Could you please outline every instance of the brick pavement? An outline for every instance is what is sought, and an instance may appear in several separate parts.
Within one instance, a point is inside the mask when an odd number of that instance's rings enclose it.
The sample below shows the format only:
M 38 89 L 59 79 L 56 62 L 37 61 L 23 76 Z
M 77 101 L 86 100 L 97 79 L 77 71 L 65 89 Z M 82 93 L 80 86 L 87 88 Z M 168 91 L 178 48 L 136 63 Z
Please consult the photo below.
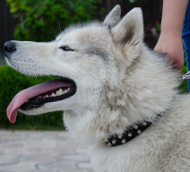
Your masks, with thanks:
M 86 148 L 78 143 L 73 139 L 69 135 L 69 134 L 63 131 L 10 131 L 0 130 L 0 172 L 93 172 L 89 160 L 86 155 Z

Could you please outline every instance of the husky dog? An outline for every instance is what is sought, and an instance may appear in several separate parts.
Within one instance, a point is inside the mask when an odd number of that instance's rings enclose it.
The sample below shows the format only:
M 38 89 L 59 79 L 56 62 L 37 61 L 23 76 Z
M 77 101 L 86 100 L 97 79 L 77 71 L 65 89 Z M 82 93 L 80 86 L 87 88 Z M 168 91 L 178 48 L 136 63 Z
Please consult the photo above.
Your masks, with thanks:
M 12 41 L 6 42 L 4 46 L 6 55 L 6 60 L 10 66 L 24 74 L 32 76 L 57 76 L 61 78 L 59 79 L 40 84 L 22 91 L 15 96 L 7 109 L 7 115 L 12 124 L 16 121 L 17 110 L 29 115 L 41 114 L 47 112 L 59 110 L 64 110 L 64 121 L 70 133 L 79 140 L 89 145 L 89 152 L 91 160 L 96 172 L 185 172 L 190 171 L 190 95 L 178 95 L 177 88 L 180 82 L 180 74 L 175 70 L 167 59 L 161 55 L 148 49 L 143 42 L 143 19 L 141 9 L 135 8 L 132 10 L 121 19 L 120 16 L 120 7 L 118 4 L 107 16 L 103 22 L 94 22 L 86 24 L 72 26 L 60 33 L 54 41 L 50 42 L 42 42 Z

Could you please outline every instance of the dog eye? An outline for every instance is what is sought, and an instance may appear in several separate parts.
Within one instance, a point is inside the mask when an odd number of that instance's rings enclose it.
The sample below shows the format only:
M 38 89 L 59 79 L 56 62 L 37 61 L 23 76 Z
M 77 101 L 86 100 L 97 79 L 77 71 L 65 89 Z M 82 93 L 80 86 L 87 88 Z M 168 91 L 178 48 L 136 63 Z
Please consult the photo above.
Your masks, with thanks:
M 62 46 L 58 48 L 62 49 L 64 51 L 74 51 L 74 49 L 72 49 L 68 46 Z

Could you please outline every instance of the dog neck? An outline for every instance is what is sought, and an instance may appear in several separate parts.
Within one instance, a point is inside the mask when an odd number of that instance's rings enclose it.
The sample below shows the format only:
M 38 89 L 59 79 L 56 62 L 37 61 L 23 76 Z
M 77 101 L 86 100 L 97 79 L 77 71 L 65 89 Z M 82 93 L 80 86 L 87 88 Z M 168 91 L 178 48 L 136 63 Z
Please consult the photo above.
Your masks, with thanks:
M 110 136 L 106 139 L 103 140 L 103 143 L 110 147 L 113 147 L 125 144 L 134 139 L 138 136 L 140 135 L 147 129 L 155 122 L 165 114 L 169 109 L 167 109 L 167 110 L 157 115 L 154 121 L 153 122 L 151 122 L 146 120 L 138 122 L 126 128 L 126 130 L 121 134 L 115 134 Z
M 132 140 L 138 136 L 148 128 L 152 123 L 153 122 L 143 121 L 145 122 L 138 123 L 131 126 L 126 129 L 123 133 L 124 134 L 115 134 L 111 136 L 107 137 L 109 138 L 102 141 L 108 146 L 111 147 L 122 145 L 127 143 Z
M 119 140 L 127 143 L 127 142 L 136 138 L 138 135 L 147 129 L 133 130 L 137 133 L 127 139 L 122 136 L 130 136 L 131 134 L 129 129 L 136 125 L 139 127 L 143 126 L 143 122 L 149 121 L 150 125 L 155 122 L 158 114 L 165 111 L 173 106 L 173 100 L 177 93 L 176 87 L 179 85 L 178 76 L 179 74 L 167 66 L 164 58 L 152 58 L 145 51 L 141 58 L 135 63 L 131 72 L 127 72 L 123 67 L 118 70 L 109 71 L 113 74 L 108 78 L 100 92 L 95 94 L 89 93 L 84 95 L 90 95 L 90 100 L 87 98 L 83 99 L 89 101 L 85 103 L 85 107 L 75 107 L 75 109 L 64 114 L 64 121 L 70 132 L 77 138 L 86 144 L 101 144 L 105 141 L 104 146 L 111 145 Z M 122 139 L 113 139 L 117 136 L 121 136 Z M 129 73 L 127 77 L 125 73 Z M 95 96 L 99 94 L 99 98 Z

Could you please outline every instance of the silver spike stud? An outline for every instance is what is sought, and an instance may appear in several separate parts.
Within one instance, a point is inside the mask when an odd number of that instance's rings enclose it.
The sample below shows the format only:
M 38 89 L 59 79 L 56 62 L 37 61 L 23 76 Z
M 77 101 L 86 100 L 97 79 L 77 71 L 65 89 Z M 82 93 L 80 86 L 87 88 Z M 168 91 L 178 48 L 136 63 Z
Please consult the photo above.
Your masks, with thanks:
M 126 143 L 126 139 L 122 139 L 122 142 L 123 144 Z
M 144 121 L 143 126 L 146 126 L 148 124 L 145 122 Z
M 137 129 L 138 129 L 138 125 L 134 125 L 134 128 Z
M 110 143 L 106 144 L 110 147 L 113 145 Z
M 119 136 L 118 134 L 118 138 L 121 139 L 122 137 L 121 133 Z
M 107 143 L 108 141 L 108 139 L 102 139 L 103 143 Z
M 128 137 L 132 137 L 132 133 L 128 133 Z
M 116 144 L 117 141 L 114 139 L 113 141 L 112 139 L 112 144 Z
M 141 134 L 141 130 L 138 130 L 137 133 L 140 134 Z

